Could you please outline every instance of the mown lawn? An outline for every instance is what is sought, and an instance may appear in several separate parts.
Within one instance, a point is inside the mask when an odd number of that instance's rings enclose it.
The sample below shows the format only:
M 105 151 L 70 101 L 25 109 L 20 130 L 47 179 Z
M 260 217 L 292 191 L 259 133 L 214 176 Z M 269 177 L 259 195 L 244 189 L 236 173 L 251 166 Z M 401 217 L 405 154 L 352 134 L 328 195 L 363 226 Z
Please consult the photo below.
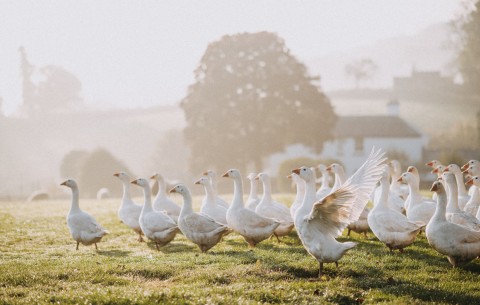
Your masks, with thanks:
M 99 200 L 80 200 L 81 207 L 95 216 L 110 232 L 99 245 L 99 251 L 81 245 L 79 251 L 75 251 L 75 243 L 70 237 L 65 219 L 70 204 L 69 200 L 38 202 L 0 202 L 0 304 L 250 304 L 366 304 L 381 303 L 412 304 L 437 303 L 480 304 L 480 261 L 475 261 L 457 269 L 452 269 L 446 258 L 433 251 L 423 235 L 403 253 L 392 254 L 370 234 L 368 240 L 354 233 L 349 239 L 359 242 L 358 246 L 342 258 L 338 269 L 332 264 L 326 264 L 326 277 L 321 281 L 313 281 L 317 276 L 318 264 L 304 249 L 294 232 L 281 243 L 271 240 L 263 242 L 251 252 L 241 237 L 232 233 L 206 254 L 202 254 L 197 247 L 180 235 L 169 245 L 157 251 L 152 243 L 137 243 L 135 234 L 118 221 L 116 214 L 119 199 Z

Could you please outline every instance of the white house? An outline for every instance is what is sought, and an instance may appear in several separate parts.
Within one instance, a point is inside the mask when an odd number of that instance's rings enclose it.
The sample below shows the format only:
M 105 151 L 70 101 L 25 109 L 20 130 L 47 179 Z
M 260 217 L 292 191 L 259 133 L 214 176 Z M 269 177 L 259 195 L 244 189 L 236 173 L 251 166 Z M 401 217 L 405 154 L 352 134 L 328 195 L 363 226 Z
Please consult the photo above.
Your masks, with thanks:
M 325 142 L 322 153 L 318 155 L 314 154 L 312 150 L 302 145 L 294 145 L 287 148 L 284 153 L 275 154 L 270 157 L 267 162 L 268 166 L 268 172 L 275 175 L 279 165 L 285 160 L 300 157 L 308 157 L 316 159 L 335 159 L 341 161 L 345 167 L 348 176 L 359 168 L 368 156 L 373 147 L 381 148 L 388 153 L 393 151 L 405 153 L 411 162 L 417 162 L 422 160 L 422 156 L 423 148 L 427 141 L 426 137 L 414 127 L 399 117 L 399 103 L 396 101 L 391 101 L 387 106 L 387 115 L 361 116 L 340 116 L 333 132 L 334 140 Z

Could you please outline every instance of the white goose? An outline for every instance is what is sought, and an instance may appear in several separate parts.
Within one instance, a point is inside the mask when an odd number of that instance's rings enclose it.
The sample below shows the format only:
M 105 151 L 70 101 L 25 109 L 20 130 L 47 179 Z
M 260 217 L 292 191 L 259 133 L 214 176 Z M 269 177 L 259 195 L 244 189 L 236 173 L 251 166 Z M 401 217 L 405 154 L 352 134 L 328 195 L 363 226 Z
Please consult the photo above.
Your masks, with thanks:
M 260 199 L 258 196 L 258 180 L 255 179 L 257 175 L 258 174 L 252 173 L 247 174 L 247 178 L 250 182 L 250 192 L 245 205 L 249 209 L 253 211 L 255 211 L 255 210 L 257 206 L 260 201 Z
M 155 211 L 152 206 L 151 197 L 151 191 L 150 186 L 147 180 L 142 178 L 140 178 L 130 182 L 141 187 L 142 187 L 144 192 L 144 203 L 139 220 L 142 230 L 146 237 L 154 242 L 157 249 L 171 242 L 179 231 L 179 228 L 173 219 L 163 212 Z
M 176 222 L 178 222 L 178 218 L 180 213 L 181 208 L 172 200 L 167 196 L 166 191 L 166 184 L 164 178 L 160 174 L 156 173 L 149 177 L 158 183 L 158 192 L 155 197 L 153 201 L 153 209 L 157 211 L 163 211 Z
M 391 183 L 390 190 L 398 196 L 403 200 L 405 201 L 408 195 L 408 187 L 403 187 L 401 183 L 397 182 L 397 180 L 401 175 L 402 174 L 401 165 L 399 161 L 394 159 L 388 163 L 391 169 Z
M 403 249 L 414 242 L 419 231 L 423 228 L 425 224 L 412 222 L 404 215 L 396 210 L 391 208 L 388 198 L 390 192 L 389 187 L 389 169 L 386 167 L 380 180 L 380 196 L 376 200 L 373 208 L 368 215 L 368 223 L 375 236 L 389 248 L 391 252 L 396 249 L 403 253 Z
M 205 175 L 195 182 L 195 184 L 203 185 L 206 195 L 203 201 L 200 209 L 201 213 L 202 213 L 210 217 L 217 222 L 223 225 L 227 226 L 226 215 L 227 209 L 224 207 L 217 204 L 211 185 L 210 179 L 209 179 Z M 185 201 L 185 196 L 184 199 Z
M 463 173 L 468 174 L 472 176 L 480 176 L 480 162 L 475 160 L 470 160 L 467 164 L 463 165 L 462 168 Z M 471 197 L 469 201 L 466 205 L 465 208 L 466 210 L 468 204 L 472 205 L 471 201 L 475 200 L 476 202 L 477 200 L 476 198 L 472 200 L 472 197 L 479 196 L 480 192 L 480 191 L 479 187 L 475 185 L 471 185 L 468 191 L 468 193 Z
M 459 225 L 464 226 L 471 230 L 480 231 L 480 221 L 474 216 L 464 211 L 459 208 L 456 181 L 454 175 L 446 171 L 443 175 L 443 179 L 446 185 L 447 195 L 448 201 L 446 211 L 446 219 L 451 222 Z
M 276 220 L 281 224 L 274 230 L 274 234 L 277 238 L 280 242 L 279 237 L 288 235 L 292 230 L 294 226 L 293 220 L 290 214 L 290 210 L 284 205 L 280 203 L 273 200 L 271 193 L 271 184 L 270 177 L 265 173 L 259 173 L 255 179 L 260 180 L 263 184 L 263 195 L 255 211 L 259 215 Z
M 217 175 L 215 171 L 211 170 L 207 170 L 202 174 L 208 177 L 210 179 L 213 191 L 215 195 L 217 204 L 222 206 L 228 209 L 229 207 L 228 203 L 225 200 L 218 196 L 218 188 Z
M 407 218 L 412 222 L 419 223 L 427 224 L 433 215 L 435 211 L 435 203 L 432 201 L 424 199 L 419 190 L 419 182 L 416 176 L 411 172 L 404 172 L 397 180 L 408 184 L 409 190 L 410 192 L 405 203 L 406 213 Z
M 219 223 L 213 219 L 206 215 L 194 212 L 192 206 L 192 198 L 190 192 L 186 186 L 179 184 L 169 191 L 181 194 L 183 197 L 184 204 L 183 204 L 179 218 L 178 225 L 184 236 L 197 245 L 203 253 L 205 253 L 219 242 L 223 236 L 229 232 L 229 230 L 226 226 Z
M 458 204 L 460 209 L 462 210 L 464 209 L 466 204 L 469 201 L 470 197 L 466 189 L 465 184 L 462 173 L 459 166 L 455 164 L 450 164 L 445 168 L 444 172 L 451 172 L 455 177 L 457 185 L 458 197 Z
M 475 192 L 473 192 L 472 197 L 465 207 L 465 212 L 467 212 L 475 216 L 475 218 L 479 219 L 480 221 L 480 193 L 479 189 L 480 185 L 480 179 L 478 176 L 474 176 L 464 183 L 471 186 L 469 187 L 471 188 L 475 187 Z
M 139 223 L 139 219 L 142 208 L 142 206 L 137 204 L 131 199 L 130 190 L 130 177 L 124 172 L 119 172 L 114 174 L 114 176 L 119 178 L 122 182 L 123 186 L 123 192 L 121 204 L 118 210 L 118 216 L 121 221 L 125 224 L 131 228 L 139 235 L 138 240 L 139 242 L 143 242 L 142 234 L 143 234 Z
M 255 212 L 244 207 L 243 196 L 243 185 L 241 176 L 239 171 L 235 169 L 231 169 L 222 176 L 232 178 L 234 182 L 234 196 L 231 204 L 227 212 L 227 225 L 236 232 L 244 237 L 250 247 L 255 247 L 260 242 L 270 237 L 274 231 L 280 224 L 279 222 L 259 215 Z
M 316 195 L 317 199 L 321 199 L 325 197 L 325 196 L 329 194 L 332 188 L 329 185 L 330 178 L 329 173 L 326 166 L 320 163 L 317 167 L 319 171 L 320 171 L 322 175 L 321 180 L 322 180 L 320 188 L 317 191 Z
M 389 184 L 389 193 L 387 197 L 389 201 L 389 208 L 393 209 L 400 213 L 405 213 L 405 201 L 401 195 L 395 190 L 401 190 L 401 187 L 391 187 L 395 184 L 396 185 L 401 184 L 400 182 L 392 180 Z M 376 202 L 380 199 L 382 186 L 377 186 L 374 192 L 373 200 L 371 201 Z M 395 172 L 391 162 L 395 161 L 397 160 L 393 160 L 388 163 L 387 169 L 385 169 L 389 171 L 389 176 Z
M 476 160 L 471 160 L 465 164 L 461 167 L 462 172 L 465 172 L 469 167 L 476 168 L 476 171 L 480 171 L 480 161 Z M 468 195 L 473 196 L 474 192 L 476 192 L 476 190 L 471 187 L 468 191 Z M 472 174 L 475 176 L 480 175 L 480 172 Z
M 347 177 L 344 170 L 343 166 L 337 163 L 332 164 L 326 168 L 326 171 L 334 173 L 335 181 L 334 179 L 334 184 L 331 189 L 330 193 L 335 191 L 346 181 Z
M 366 205 L 373 190 L 380 177 L 382 169 L 379 165 L 385 160 L 381 151 L 373 151 L 362 166 L 343 184 L 320 201 L 316 200 L 315 183 L 311 169 L 304 167 L 299 168 L 292 171 L 306 181 L 306 193 L 302 205 L 296 212 L 294 221 L 297 232 L 307 252 L 319 262 L 319 278 L 321 278 L 323 270 L 323 264 L 333 262 L 338 266 L 338 260 L 350 249 L 357 244 L 353 242 L 339 243 L 335 238 L 339 236 L 349 223 L 357 220 Z
M 450 222 L 446 219 L 447 197 L 444 186 L 438 181 L 433 183 L 431 190 L 437 193 L 437 205 L 435 213 L 426 228 L 426 233 L 427 239 L 430 245 L 441 254 L 447 255 L 449 261 L 454 268 L 460 264 L 468 262 L 480 256 L 480 232 L 470 230 L 467 228 Z
M 104 235 L 108 234 L 108 231 L 103 228 L 90 214 L 81 210 L 79 206 L 79 190 L 76 181 L 72 179 L 69 179 L 60 184 L 69 187 L 72 191 L 72 200 L 70 209 L 66 219 L 72 238 L 77 242 L 76 247 L 77 251 L 79 248 L 79 244 L 88 245 L 94 244 L 96 249 L 98 250 L 97 243 L 101 240 Z
M 290 207 L 290 214 L 293 220 L 296 210 L 300 207 L 303 201 L 303 199 L 305 195 L 305 181 L 298 176 L 297 174 L 293 173 L 287 176 L 288 179 L 292 179 L 296 185 L 296 195 L 294 201 Z

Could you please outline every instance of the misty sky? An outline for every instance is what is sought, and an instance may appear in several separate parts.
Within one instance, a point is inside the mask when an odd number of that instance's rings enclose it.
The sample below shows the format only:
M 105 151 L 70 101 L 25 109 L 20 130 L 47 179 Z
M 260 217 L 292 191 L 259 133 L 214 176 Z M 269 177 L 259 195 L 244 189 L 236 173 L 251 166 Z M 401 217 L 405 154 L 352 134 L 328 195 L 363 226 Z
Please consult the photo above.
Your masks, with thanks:
M 223 35 L 241 32 L 272 31 L 284 38 L 288 47 L 302 62 L 331 53 L 373 44 L 376 40 L 401 35 L 411 35 L 434 23 L 450 21 L 462 11 L 461 1 L 445 0 L 394 0 L 264 1 L 227 1 L 223 0 L 207 1 L 105 1 L 2 1 L 0 6 L 0 96 L 4 99 L 3 111 L 8 114 L 13 113 L 21 102 L 21 87 L 18 46 L 23 45 L 26 49 L 30 62 L 39 67 L 51 64 L 62 66 L 76 75 L 83 82 L 82 96 L 87 103 L 106 107 L 117 105 L 121 107 L 148 106 L 174 103 L 184 96 L 188 85 L 193 82 L 193 71 L 209 43 L 218 39 Z

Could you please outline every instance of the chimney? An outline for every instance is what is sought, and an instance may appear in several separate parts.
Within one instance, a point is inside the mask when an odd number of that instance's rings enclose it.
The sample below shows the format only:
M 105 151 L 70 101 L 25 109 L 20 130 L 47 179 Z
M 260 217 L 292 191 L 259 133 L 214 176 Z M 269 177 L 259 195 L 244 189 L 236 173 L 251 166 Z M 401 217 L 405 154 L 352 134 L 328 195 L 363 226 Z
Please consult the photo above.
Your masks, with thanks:
M 392 116 L 399 116 L 399 107 L 400 105 L 398 101 L 399 100 L 393 99 L 392 100 L 391 99 L 387 105 L 387 115 Z

